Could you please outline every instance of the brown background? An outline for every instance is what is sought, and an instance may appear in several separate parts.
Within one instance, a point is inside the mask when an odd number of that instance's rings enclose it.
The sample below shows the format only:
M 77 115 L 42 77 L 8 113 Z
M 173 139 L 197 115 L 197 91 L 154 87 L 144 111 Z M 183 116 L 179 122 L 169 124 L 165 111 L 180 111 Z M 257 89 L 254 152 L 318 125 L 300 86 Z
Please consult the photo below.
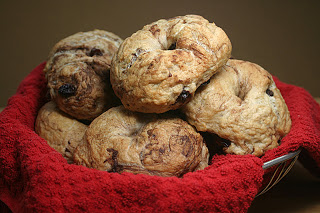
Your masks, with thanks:
M 199 14 L 223 28 L 229 37 L 233 45 L 233 56 L 259 64 L 282 81 L 304 87 L 314 96 L 320 96 L 320 88 L 319 84 L 320 74 L 317 64 L 319 60 L 319 46 L 320 30 L 319 25 L 320 15 L 319 11 L 320 7 L 319 1 L 282 1 L 240 1 L 234 0 L 230 1 L 198 0 L 176 1 L 172 0 L 144 1 L 114 1 L 57 0 L 53 1 L 8 1 L 0 1 L 0 44 L 1 48 L 0 55 L 1 68 L 0 73 L 0 106 L 5 106 L 8 98 L 14 94 L 19 83 L 33 68 L 46 59 L 49 51 L 56 42 L 63 38 L 79 31 L 88 31 L 96 28 L 111 31 L 123 38 L 127 37 L 147 24 L 162 18 L 170 18 L 178 15 L 193 14 Z

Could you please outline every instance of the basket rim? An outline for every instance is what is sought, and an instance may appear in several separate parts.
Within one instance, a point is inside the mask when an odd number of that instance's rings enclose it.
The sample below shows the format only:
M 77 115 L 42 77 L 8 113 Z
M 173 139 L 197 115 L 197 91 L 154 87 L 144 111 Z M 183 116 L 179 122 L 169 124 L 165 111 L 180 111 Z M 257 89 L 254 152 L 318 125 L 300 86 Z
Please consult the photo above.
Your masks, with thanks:
M 264 170 L 269 168 L 273 166 L 288 160 L 293 158 L 299 155 L 301 151 L 302 150 L 298 150 L 294 152 L 291 152 L 287 154 L 271 160 L 264 163 L 262 167 Z

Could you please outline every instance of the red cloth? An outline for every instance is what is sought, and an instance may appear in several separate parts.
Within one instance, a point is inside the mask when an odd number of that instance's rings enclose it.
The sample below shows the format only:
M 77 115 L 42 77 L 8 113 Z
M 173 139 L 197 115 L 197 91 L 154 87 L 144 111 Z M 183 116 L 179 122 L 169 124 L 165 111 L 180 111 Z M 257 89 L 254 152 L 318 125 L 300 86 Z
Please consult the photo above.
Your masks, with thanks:
M 283 83 L 276 79 L 275 80 L 287 103 L 292 117 L 293 124 L 291 132 L 283 139 L 282 143 L 278 148 L 268 151 L 264 157 L 260 158 L 250 155 L 223 155 L 214 157 L 211 165 L 204 170 L 186 174 L 183 178 L 140 175 L 110 173 L 80 166 L 67 164 L 65 159 L 34 132 L 34 124 L 37 113 L 46 100 L 46 84 L 43 72 L 44 62 L 31 72 L 21 83 L 15 95 L 9 99 L 7 106 L 0 115 L 0 200 L 7 204 L 13 212 L 187 212 L 246 212 L 255 196 L 258 192 L 262 182 L 264 173 L 262 163 L 302 147 L 302 164 L 314 174 L 319 177 L 320 158 L 319 154 L 320 134 L 320 107 L 304 89 Z

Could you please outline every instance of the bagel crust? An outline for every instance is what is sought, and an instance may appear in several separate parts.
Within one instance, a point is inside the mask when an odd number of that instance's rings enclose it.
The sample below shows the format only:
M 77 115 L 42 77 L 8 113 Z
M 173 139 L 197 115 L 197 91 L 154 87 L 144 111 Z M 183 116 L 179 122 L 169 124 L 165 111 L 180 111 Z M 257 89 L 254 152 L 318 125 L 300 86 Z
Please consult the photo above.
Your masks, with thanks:
M 60 153 L 69 163 L 73 163 L 73 154 L 75 149 L 79 144 L 83 142 L 84 134 L 87 129 L 87 125 L 80 122 L 58 109 L 57 105 L 52 101 L 47 103 L 39 110 L 35 125 L 35 132 L 41 137 L 46 140 L 49 146 L 50 146 Z
M 94 120 L 90 125 L 86 133 L 86 143 L 79 146 L 75 152 L 74 159 L 76 163 L 91 168 L 112 172 L 128 172 L 137 174 L 139 173 L 151 175 L 166 176 L 181 176 L 186 173 L 205 168 L 208 164 L 208 150 L 201 135 L 190 125 L 181 119 L 177 118 L 161 116 L 154 114 L 143 114 L 130 111 L 121 106 L 110 109 Z
M 48 84 L 49 91 L 52 99 L 56 102 L 59 108 L 66 113 L 78 119 L 92 120 L 103 112 L 112 107 L 121 103 L 114 93 L 111 86 L 110 79 L 110 72 L 111 60 L 115 52 L 117 51 L 122 39 L 112 33 L 101 30 L 93 30 L 95 31 L 80 32 L 63 39 L 54 46 L 49 55 L 47 63 L 44 70 Z
M 265 151 L 274 148 L 278 146 L 278 141 L 290 131 L 291 125 L 290 113 L 284 100 L 279 90 L 276 86 L 271 75 L 259 65 L 244 61 L 230 59 L 226 65 L 219 70 L 219 72 L 210 79 L 210 83 L 200 88 L 196 93 L 193 99 L 183 107 L 182 111 L 186 114 L 187 119 L 198 131 L 214 133 L 229 142 L 225 143 L 224 151 L 227 153 L 240 154 L 252 154 L 258 156 L 263 155 Z
M 149 113 L 160 113 L 179 108 L 190 100 L 196 90 L 201 84 L 205 82 L 222 66 L 226 63 L 231 53 L 231 43 L 225 32 L 214 24 L 200 16 L 194 15 L 188 15 L 184 16 L 180 16 L 167 20 L 162 19 L 145 26 L 124 41 L 113 58 L 110 77 L 113 89 L 126 108 L 133 111 Z

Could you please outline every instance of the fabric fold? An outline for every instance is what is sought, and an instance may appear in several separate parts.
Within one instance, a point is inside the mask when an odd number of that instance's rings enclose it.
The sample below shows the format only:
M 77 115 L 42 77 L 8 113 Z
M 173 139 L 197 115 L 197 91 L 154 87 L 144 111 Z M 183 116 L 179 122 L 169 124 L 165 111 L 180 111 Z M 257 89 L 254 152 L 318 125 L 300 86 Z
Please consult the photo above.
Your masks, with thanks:
M 8 100 L 8 105 L 0 114 L 0 199 L 14 212 L 173 212 L 246 212 L 262 185 L 264 172 L 261 165 L 267 161 L 296 150 L 302 147 L 301 162 L 313 174 L 319 177 L 320 156 L 319 152 L 320 136 L 320 107 L 313 99 L 309 93 L 302 88 L 283 83 L 275 77 L 275 81 L 287 104 L 292 118 L 292 128 L 290 132 L 282 141 L 280 146 L 269 151 L 261 158 L 250 155 L 217 155 L 213 157 L 211 165 L 204 170 L 188 173 L 181 178 L 150 176 L 141 174 L 137 175 L 129 173 L 118 174 L 105 172 L 70 164 L 34 132 L 34 123 L 39 109 L 47 101 L 46 94 L 46 82 L 42 71 L 45 63 L 38 65 L 21 83 L 15 95 Z

